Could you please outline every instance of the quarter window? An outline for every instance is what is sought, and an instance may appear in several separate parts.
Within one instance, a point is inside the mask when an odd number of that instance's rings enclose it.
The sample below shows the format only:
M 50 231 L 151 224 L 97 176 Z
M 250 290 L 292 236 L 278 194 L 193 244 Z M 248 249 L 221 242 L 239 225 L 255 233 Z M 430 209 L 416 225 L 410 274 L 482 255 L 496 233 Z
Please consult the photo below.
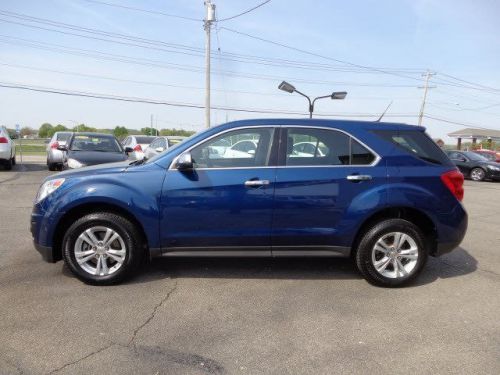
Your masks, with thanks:
M 244 129 L 227 132 L 208 141 L 192 149 L 191 154 L 196 168 L 227 168 L 250 167 L 258 167 L 265 166 L 269 164 L 271 145 L 274 132 L 274 128 L 257 128 L 253 129 Z

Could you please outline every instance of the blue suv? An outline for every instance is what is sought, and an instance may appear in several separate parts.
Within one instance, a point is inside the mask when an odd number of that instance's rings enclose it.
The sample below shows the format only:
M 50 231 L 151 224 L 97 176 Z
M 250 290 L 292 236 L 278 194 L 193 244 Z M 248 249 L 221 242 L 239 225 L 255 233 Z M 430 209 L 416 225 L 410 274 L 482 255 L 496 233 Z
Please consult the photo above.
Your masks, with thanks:
M 438 256 L 456 248 L 464 237 L 467 226 L 467 215 L 461 203 L 463 196 L 463 176 L 449 159 L 427 135 L 423 127 L 389 123 L 294 119 L 263 119 L 232 122 L 203 131 L 148 160 L 100 165 L 73 170 L 49 176 L 39 189 L 31 218 L 31 230 L 36 248 L 46 261 L 53 262 L 63 259 L 71 271 L 82 281 L 97 285 L 116 283 L 133 274 L 144 259 L 159 257 L 225 257 L 232 256 L 255 257 L 352 257 L 362 275 L 373 284 L 392 287 L 407 284 L 420 273 L 429 255 Z

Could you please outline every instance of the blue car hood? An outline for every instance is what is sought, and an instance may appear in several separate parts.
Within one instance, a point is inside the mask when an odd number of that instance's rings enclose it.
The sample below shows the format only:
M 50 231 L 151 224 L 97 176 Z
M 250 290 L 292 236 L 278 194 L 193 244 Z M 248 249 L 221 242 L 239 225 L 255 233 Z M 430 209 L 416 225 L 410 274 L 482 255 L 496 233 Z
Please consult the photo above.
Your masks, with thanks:
M 49 176 L 48 179 L 53 179 L 54 177 L 61 178 L 82 177 L 88 175 L 95 175 L 115 173 L 120 173 L 125 171 L 130 165 L 130 161 L 120 161 L 122 162 L 110 163 L 102 164 L 79 168 L 79 169 L 66 170 L 55 175 Z

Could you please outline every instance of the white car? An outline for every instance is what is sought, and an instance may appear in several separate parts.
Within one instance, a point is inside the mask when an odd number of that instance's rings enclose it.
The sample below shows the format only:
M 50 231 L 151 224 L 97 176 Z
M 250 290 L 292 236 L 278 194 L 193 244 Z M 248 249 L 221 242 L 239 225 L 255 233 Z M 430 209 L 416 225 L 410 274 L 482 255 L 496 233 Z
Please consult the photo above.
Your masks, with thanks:
M 292 153 L 289 157 L 322 157 L 326 156 L 328 152 L 328 148 L 320 141 L 318 145 L 316 142 L 300 142 L 293 145 Z
M 129 135 L 122 141 L 122 145 L 126 151 L 130 160 L 140 160 L 144 159 L 145 154 L 144 153 L 145 150 L 156 137 L 152 136 L 136 135 Z
M 149 159 L 158 154 L 166 150 L 183 141 L 187 137 L 179 136 L 161 136 L 154 139 L 144 152 L 146 159 Z
M 9 135 L 8 131 L 5 126 L 0 126 L 0 164 L 3 164 L 6 170 L 11 170 L 12 166 L 16 164 L 16 148 L 14 143 L 11 139 Z
M 47 150 L 47 166 L 50 171 L 54 171 L 58 169 L 62 169 L 63 165 L 63 151 L 59 150 L 58 147 L 65 146 L 68 140 L 73 133 L 71 132 L 56 132 L 50 140 L 47 145 L 46 152 Z

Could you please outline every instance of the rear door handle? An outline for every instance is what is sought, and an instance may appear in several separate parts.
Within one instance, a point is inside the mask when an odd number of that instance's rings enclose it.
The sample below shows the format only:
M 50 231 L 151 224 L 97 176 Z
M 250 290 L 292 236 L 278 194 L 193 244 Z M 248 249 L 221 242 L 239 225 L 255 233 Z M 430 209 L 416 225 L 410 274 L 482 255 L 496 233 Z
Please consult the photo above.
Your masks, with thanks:
M 367 181 L 372 179 L 372 176 L 370 175 L 349 175 L 345 178 L 347 178 L 347 180 L 354 182 Z
M 244 185 L 247 187 L 258 187 L 268 185 L 270 184 L 269 180 L 247 180 L 249 181 L 245 181 Z

